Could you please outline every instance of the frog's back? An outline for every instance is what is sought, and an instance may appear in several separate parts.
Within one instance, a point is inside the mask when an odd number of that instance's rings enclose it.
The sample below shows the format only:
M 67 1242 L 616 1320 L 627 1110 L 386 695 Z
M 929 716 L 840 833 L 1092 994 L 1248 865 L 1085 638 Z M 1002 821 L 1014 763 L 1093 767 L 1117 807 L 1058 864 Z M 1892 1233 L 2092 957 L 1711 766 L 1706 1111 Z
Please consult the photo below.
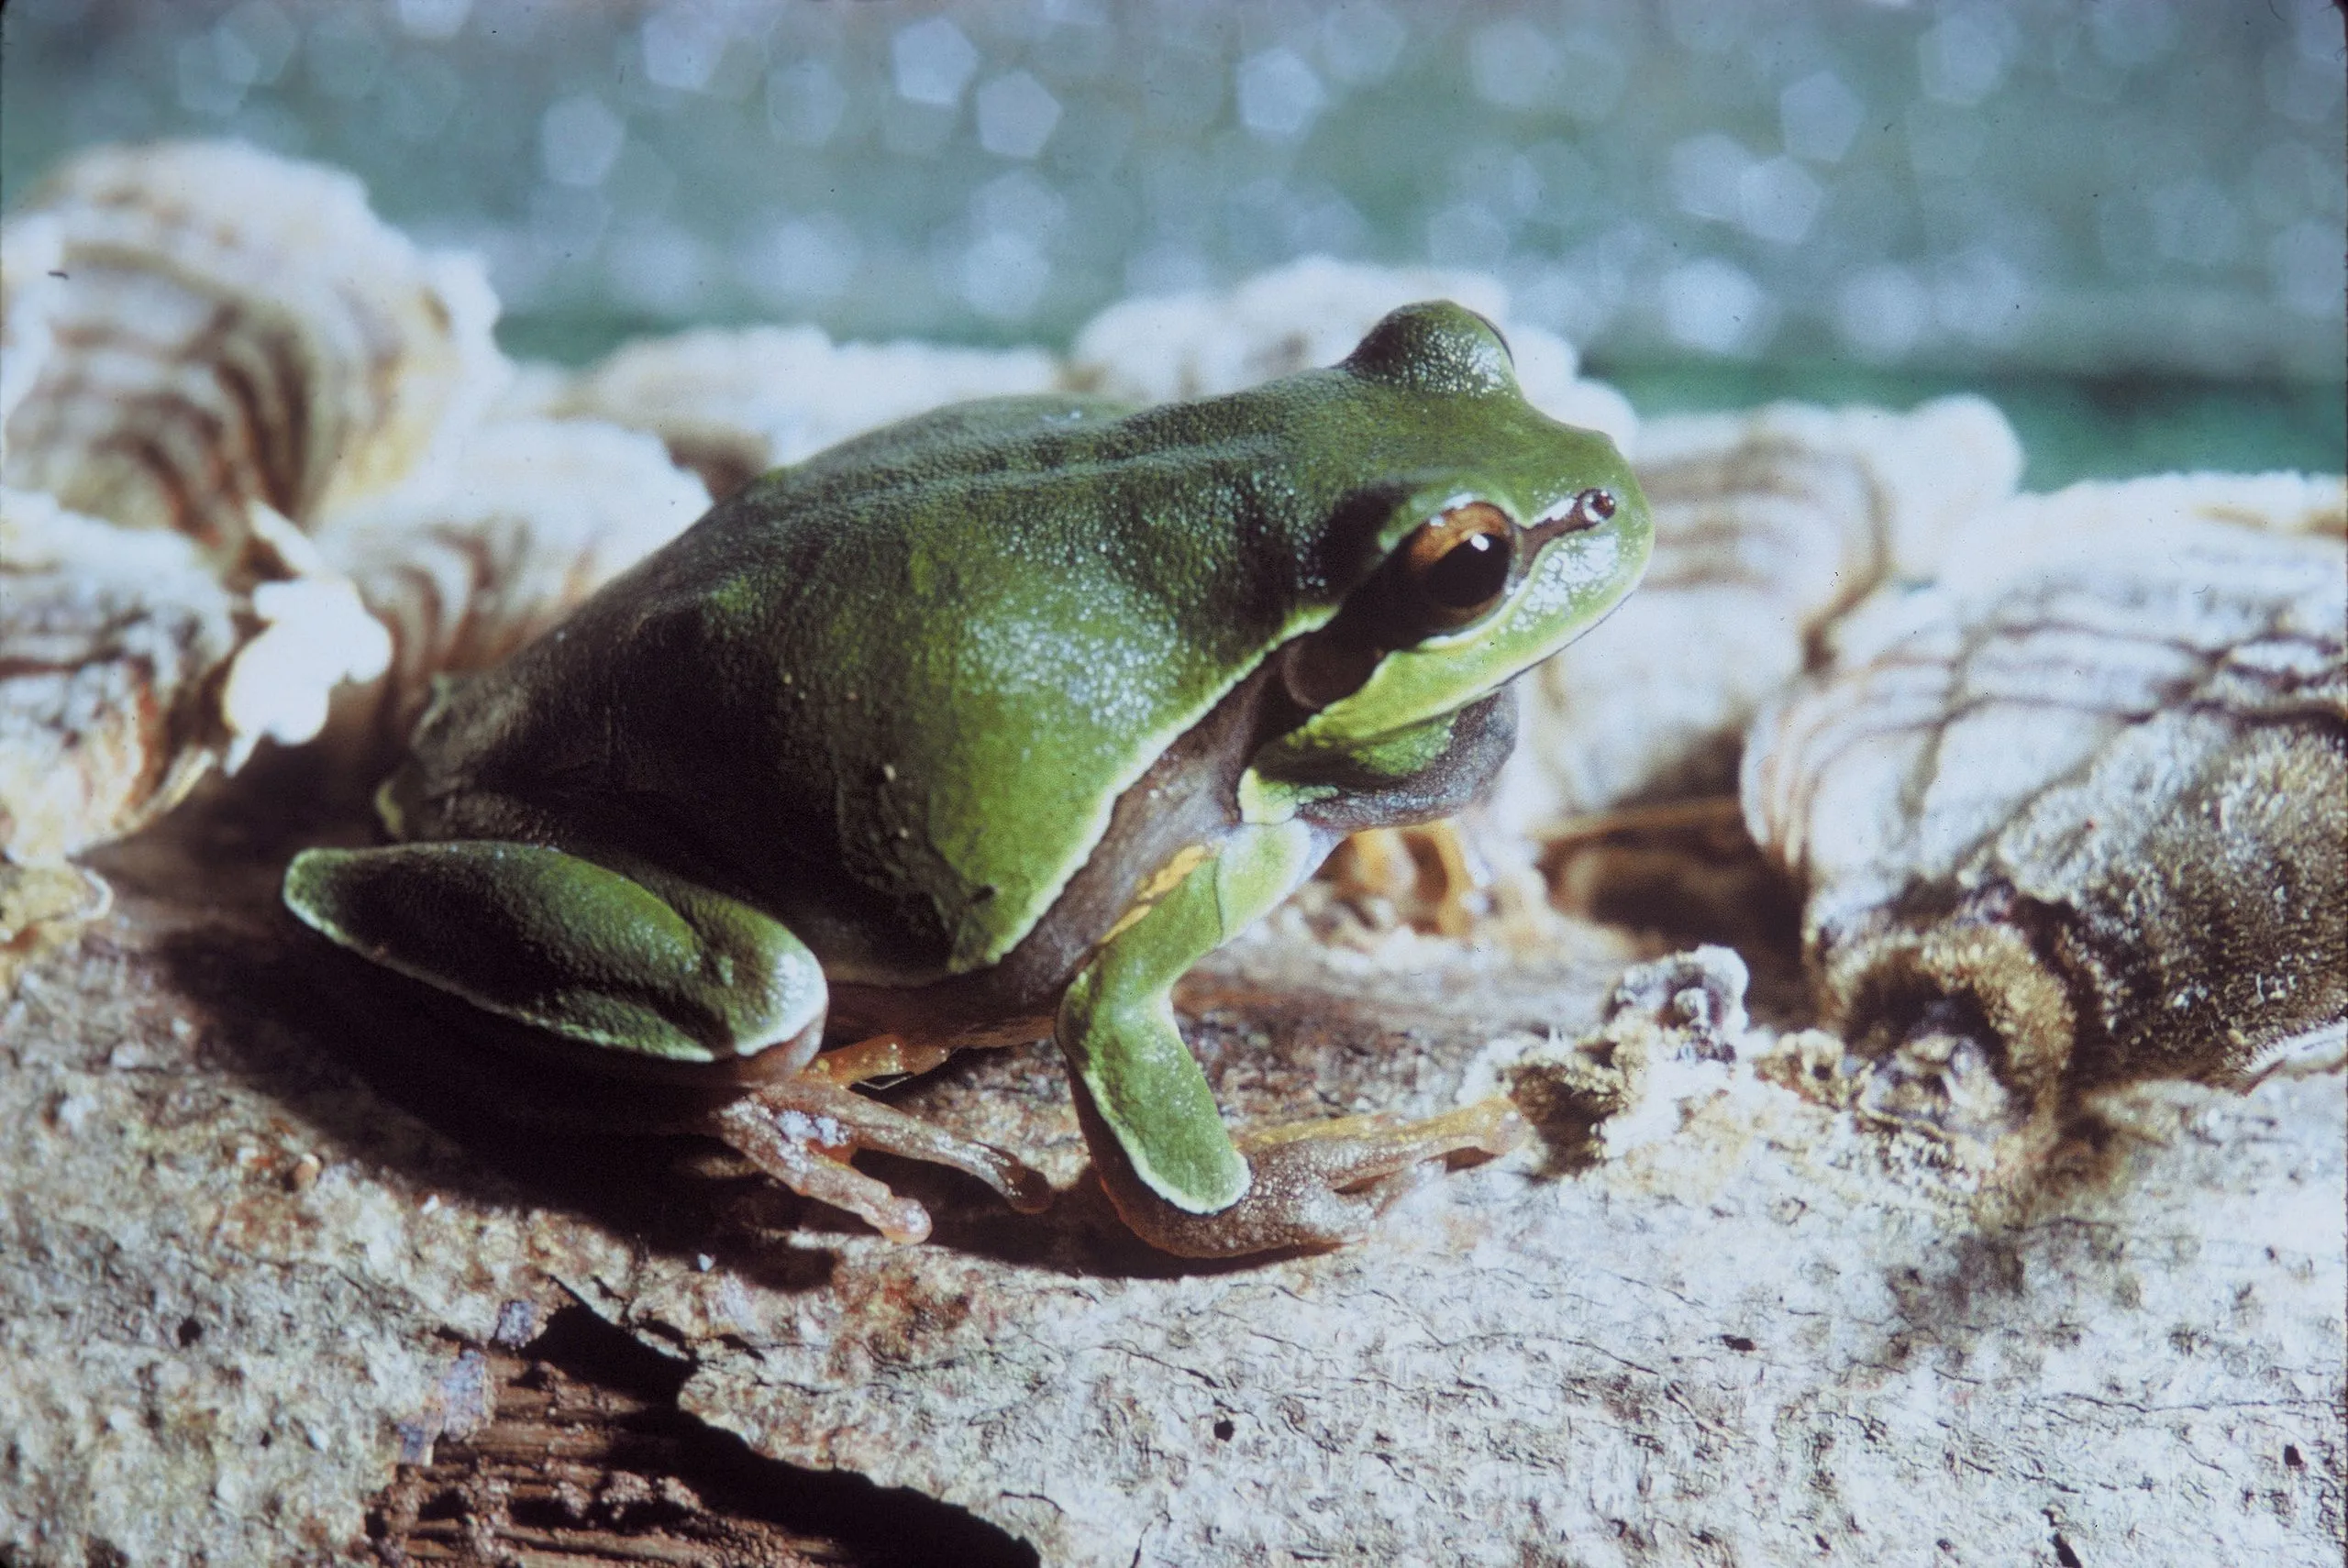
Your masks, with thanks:
M 966 404 L 873 434 L 750 484 L 502 668 L 450 683 L 416 736 L 416 759 L 399 786 L 410 834 L 436 837 L 512 835 L 606 845 L 700 867 L 774 911 L 846 976 L 906 983 L 989 964 L 1024 934 L 1097 838 L 1117 793 L 1230 682 L 1223 662 L 1176 623 L 1217 574 L 1218 541 L 1135 490 L 1131 463 L 1084 440 L 1123 410 L 1067 397 Z M 1131 505 L 1175 525 L 1145 536 L 1092 523 L 1101 505 Z M 1165 460 L 1161 493 L 1185 467 Z

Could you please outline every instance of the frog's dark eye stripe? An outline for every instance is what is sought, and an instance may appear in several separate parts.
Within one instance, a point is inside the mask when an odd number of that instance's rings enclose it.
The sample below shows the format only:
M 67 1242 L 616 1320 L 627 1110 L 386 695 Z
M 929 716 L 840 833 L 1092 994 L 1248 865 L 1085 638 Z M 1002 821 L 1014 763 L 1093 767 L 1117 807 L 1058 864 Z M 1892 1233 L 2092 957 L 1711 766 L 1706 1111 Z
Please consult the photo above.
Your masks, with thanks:
M 1280 679 L 1290 700 L 1305 712 L 1316 712 L 1360 689 L 1388 652 L 1471 625 L 1495 611 L 1549 538 L 1597 526 L 1613 516 L 1619 506 L 1614 491 L 1595 488 L 1580 491 L 1530 527 L 1519 528 L 1501 508 L 1486 501 L 1464 501 L 1422 524 L 1401 542 L 1374 576 L 1356 588 L 1332 623 L 1291 644 L 1280 656 Z
M 1452 509 L 1421 525 L 1405 542 L 1399 553 L 1404 577 L 1421 607 L 1430 631 L 1466 625 L 1489 613 L 1505 594 L 1515 563 L 1517 530 L 1505 513 L 1489 502 L 1474 502 Z
M 1551 538 L 1558 535 L 1583 531 L 1604 524 L 1613 517 L 1620 504 L 1614 491 L 1601 488 L 1592 488 L 1582 491 L 1526 530 L 1525 553 L 1528 559 Z

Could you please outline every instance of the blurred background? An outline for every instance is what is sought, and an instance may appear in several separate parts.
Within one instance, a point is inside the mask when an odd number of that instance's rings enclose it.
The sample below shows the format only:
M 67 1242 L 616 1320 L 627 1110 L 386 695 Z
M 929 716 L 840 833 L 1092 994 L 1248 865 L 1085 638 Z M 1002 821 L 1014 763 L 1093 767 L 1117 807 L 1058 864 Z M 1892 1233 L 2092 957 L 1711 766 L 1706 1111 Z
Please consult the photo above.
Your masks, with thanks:
M 1302 254 L 1479 269 L 1508 282 L 1517 316 L 1556 328 L 1646 413 L 1793 397 L 1906 404 L 1946 389 L 1981 390 L 2007 407 L 2032 451 L 2031 484 L 2192 466 L 2340 469 L 2347 458 L 2348 55 L 2331 0 L 1002 0 L 951 6 L 882 0 L 9 0 L 0 30 L 0 202 L 15 204 L 72 148 L 95 141 L 224 134 L 355 171 L 384 215 L 423 239 L 487 257 L 511 352 L 581 362 L 638 333 L 759 320 L 812 320 L 839 337 L 1061 346 L 1095 310 L 1124 296 L 1217 286 Z

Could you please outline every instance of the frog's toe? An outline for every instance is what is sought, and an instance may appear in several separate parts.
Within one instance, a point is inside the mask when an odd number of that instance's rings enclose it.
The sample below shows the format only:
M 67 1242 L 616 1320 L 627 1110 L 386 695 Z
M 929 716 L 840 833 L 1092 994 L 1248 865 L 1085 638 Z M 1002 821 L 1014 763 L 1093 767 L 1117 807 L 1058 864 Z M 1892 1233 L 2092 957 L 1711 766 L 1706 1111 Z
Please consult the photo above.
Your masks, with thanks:
M 1050 1205 L 1053 1191 L 1043 1176 L 1004 1150 L 949 1132 L 879 1101 L 813 1077 L 798 1076 L 730 1101 L 712 1114 L 712 1132 L 792 1190 L 858 1215 L 892 1241 L 909 1243 L 925 1239 L 931 1228 L 926 1209 L 847 1164 L 857 1150 L 870 1149 L 959 1169 L 983 1181 L 1020 1212 L 1037 1212 Z
M 863 1116 L 850 1130 L 858 1146 L 961 1170 L 991 1187 L 1012 1209 L 1024 1213 L 1038 1213 L 1050 1207 L 1054 1194 L 1047 1178 L 1006 1150 L 980 1141 L 964 1138 L 863 1095 L 844 1095 Z
M 861 1219 L 892 1242 L 911 1243 L 925 1240 L 932 1227 L 929 1213 L 919 1202 L 893 1193 L 885 1184 L 857 1170 L 847 1162 L 856 1146 L 845 1137 L 846 1130 L 820 1116 L 775 1109 L 750 1096 L 732 1102 L 713 1114 L 710 1131 L 774 1179 L 804 1197 L 831 1205 Z
M 1309 1121 L 1252 1131 L 1238 1137 L 1237 1145 L 1259 1173 L 1268 1164 L 1290 1164 L 1312 1171 L 1331 1187 L 1343 1191 L 1362 1191 L 1390 1176 L 1432 1161 L 1496 1156 L 1516 1147 L 1527 1134 L 1523 1120 L 1506 1098 L 1497 1096 L 1416 1122 L 1384 1113 Z
M 1382 1114 L 1288 1124 L 1242 1136 L 1237 1144 L 1249 1162 L 1253 1181 L 1250 1194 L 1288 1192 L 1301 1213 L 1316 1192 L 1344 1198 L 1376 1218 L 1405 1196 L 1439 1177 L 1456 1161 L 1494 1157 L 1516 1146 L 1525 1136 L 1524 1121 L 1506 1099 L 1496 1097 L 1415 1123 Z

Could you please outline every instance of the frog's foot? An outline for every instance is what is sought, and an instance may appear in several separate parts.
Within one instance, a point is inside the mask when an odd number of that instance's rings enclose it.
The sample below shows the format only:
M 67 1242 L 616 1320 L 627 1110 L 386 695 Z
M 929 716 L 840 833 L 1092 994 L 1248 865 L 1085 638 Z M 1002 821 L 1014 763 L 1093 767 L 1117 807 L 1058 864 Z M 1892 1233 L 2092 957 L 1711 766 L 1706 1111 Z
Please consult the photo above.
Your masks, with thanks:
M 1237 1144 L 1249 1167 L 1249 1187 L 1233 1205 L 1210 1214 L 1189 1213 L 1153 1192 L 1121 1157 L 1100 1162 L 1102 1181 L 1122 1219 L 1142 1238 L 1164 1251 L 1192 1257 L 1236 1256 L 1275 1249 L 1335 1247 L 1360 1240 L 1396 1201 L 1441 1175 L 1453 1160 L 1496 1156 L 1514 1147 L 1526 1135 L 1523 1121 L 1505 1098 L 1495 1098 L 1415 1123 L 1379 1114 L 1289 1124 L 1242 1136 Z M 1096 1140 L 1094 1149 L 1113 1148 L 1106 1140 Z
M 1038 1212 L 1050 1205 L 1052 1189 L 1041 1175 L 1002 1149 L 956 1135 L 877 1100 L 817 1078 L 801 1075 L 741 1096 L 710 1114 L 710 1132 L 792 1190 L 857 1215 L 893 1242 L 915 1242 L 927 1238 L 931 1220 L 925 1207 L 849 1165 L 849 1157 L 864 1148 L 957 1168 L 986 1183 L 1019 1212 Z

